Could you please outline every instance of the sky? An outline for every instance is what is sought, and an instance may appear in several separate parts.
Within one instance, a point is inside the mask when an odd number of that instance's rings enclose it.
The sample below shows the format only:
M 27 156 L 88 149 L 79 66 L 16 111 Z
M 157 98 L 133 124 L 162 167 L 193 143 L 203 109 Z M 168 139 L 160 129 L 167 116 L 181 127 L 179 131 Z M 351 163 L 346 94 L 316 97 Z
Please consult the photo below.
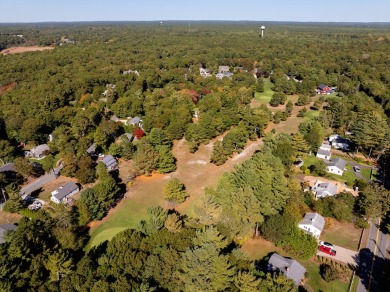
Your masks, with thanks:
M 0 23 L 9 22 L 88 21 L 149 21 L 172 20 L 242 20 L 265 21 L 294 21 L 305 22 L 309 21 L 322 22 L 390 22 L 390 0 L 279 0 L 194 0 L 190 1 L 184 0 L 0 0 Z

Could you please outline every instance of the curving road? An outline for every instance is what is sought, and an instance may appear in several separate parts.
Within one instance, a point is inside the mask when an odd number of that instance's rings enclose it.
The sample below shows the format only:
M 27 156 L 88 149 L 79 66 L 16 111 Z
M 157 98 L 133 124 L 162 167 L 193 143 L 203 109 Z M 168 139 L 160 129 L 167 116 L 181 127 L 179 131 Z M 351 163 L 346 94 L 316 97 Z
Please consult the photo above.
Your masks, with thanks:
M 39 189 L 45 184 L 57 178 L 59 174 L 63 167 L 62 163 L 59 167 L 55 168 L 47 174 L 43 176 L 42 176 L 28 185 L 22 188 L 19 193 L 22 196 L 30 195 L 30 194 Z

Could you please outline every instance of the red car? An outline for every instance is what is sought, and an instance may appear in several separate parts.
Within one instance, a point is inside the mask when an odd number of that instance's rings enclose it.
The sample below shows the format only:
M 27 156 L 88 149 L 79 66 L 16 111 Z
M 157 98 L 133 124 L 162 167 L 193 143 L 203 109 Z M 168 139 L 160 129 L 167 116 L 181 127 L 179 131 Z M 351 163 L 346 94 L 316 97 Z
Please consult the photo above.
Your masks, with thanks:
M 330 247 L 325 246 L 321 245 L 320 244 L 319 249 L 320 251 L 330 255 L 333 256 L 337 255 L 336 254 L 336 250 L 335 250 Z

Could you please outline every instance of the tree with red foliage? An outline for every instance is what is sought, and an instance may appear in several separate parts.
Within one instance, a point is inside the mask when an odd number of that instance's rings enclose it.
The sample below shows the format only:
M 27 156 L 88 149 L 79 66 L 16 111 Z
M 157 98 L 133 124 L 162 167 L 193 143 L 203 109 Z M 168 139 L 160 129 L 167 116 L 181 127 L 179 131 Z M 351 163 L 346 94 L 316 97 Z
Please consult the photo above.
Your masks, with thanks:
M 141 128 L 137 128 L 133 131 L 133 135 L 138 139 L 141 139 L 145 134 L 145 133 Z

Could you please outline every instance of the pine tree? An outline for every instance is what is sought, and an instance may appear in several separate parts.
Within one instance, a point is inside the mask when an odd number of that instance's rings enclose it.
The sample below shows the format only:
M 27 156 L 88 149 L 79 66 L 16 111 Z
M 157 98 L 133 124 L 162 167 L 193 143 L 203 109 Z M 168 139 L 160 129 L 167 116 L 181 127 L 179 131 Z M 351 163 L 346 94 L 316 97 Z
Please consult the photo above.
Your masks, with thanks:
M 174 204 L 181 203 L 185 201 L 186 197 L 188 197 L 188 193 L 185 191 L 185 187 L 183 183 L 181 183 L 179 179 L 175 178 L 173 178 L 165 185 L 163 189 L 164 199 L 168 201 L 170 204 Z
M 180 217 L 175 213 L 171 213 L 173 214 L 168 215 L 166 221 L 165 219 L 164 225 L 167 230 L 172 233 L 179 233 L 183 228 L 183 222 Z
M 167 173 L 172 172 L 176 170 L 175 158 L 172 153 L 172 152 L 168 146 L 160 146 L 156 149 L 158 150 L 158 155 L 157 168 L 159 173 Z
M 158 154 L 157 153 L 150 144 L 146 143 L 142 143 L 140 144 L 139 144 L 138 148 L 133 158 L 134 165 L 135 169 L 135 171 L 139 174 L 151 175 L 152 171 L 156 169 L 157 165 L 158 158 Z
M 205 225 L 209 225 L 214 224 L 217 222 L 222 210 L 219 205 L 215 202 L 215 196 L 212 195 L 210 190 L 206 189 L 206 191 L 203 197 L 201 197 L 200 203 L 196 206 L 195 206 L 194 210 L 199 220 L 199 223 Z
M 220 165 L 224 164 L 227 160 L 228 159 L 228 155 L 227 155 L 222 142 L 218 140 L 218 141 L 215 142 L 214 145 L 213 151 L 210 158 L 210 162 L 215 164 L 219 166 Z
M 298 132 L 296 132 L 292 137 L 292 146 L 296 152 L 300 155 L 303 155 L 309 153 L 310 149 L 310 147 L 306 141 L 302 133 Z
M 248 272 L 243 271 L 239 271 L 237 275 L 235 276 L 234 283 L 235 287 L 241 292 L 248 292 L 257 291 L 261 280 L 256 278 L 257 277 L 253 275 Z

